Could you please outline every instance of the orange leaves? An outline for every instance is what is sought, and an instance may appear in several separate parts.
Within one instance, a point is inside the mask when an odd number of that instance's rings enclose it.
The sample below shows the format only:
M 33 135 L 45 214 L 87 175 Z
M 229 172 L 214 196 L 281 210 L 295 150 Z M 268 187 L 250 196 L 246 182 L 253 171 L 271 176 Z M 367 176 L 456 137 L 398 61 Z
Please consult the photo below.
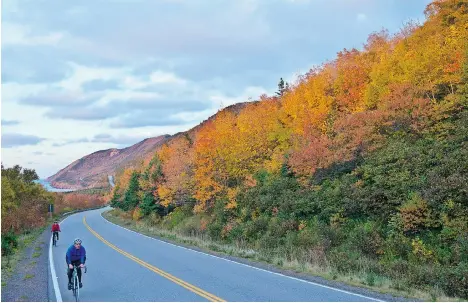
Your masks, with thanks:
M 165 206 L 182 199 L 182 197 L 190 195 L 193 189 L 193 175 L 194 151 L 189 137 L 181 136 L 174 139 L 170 142 L 164 145 L 158 153 L 160 159 L 162 164 L 162 171 L 165 179 L 161 182 L 160 193 L 160 197 Z
M 430 210 L 428 205 L 426 201 L 421 198 L 418 194 L 413 194 L 411 198 L 405 203 L 399 209 L 403 224 L 404 230 L 406 232 L 417 233 L 422 229 L 426 227 L 431 225 L 430 216 Z
M 333 94 L 333 79 L 334 69 L 330 64 L 325 66 L 311 70 L 303 80 L 295 87 L 294 91 L 284 96 L 283 107 L 284 112 L 290 119 L 288 123 L 294 133 L 301 135 L 316 130 L 321 132 L 325 130 L 325 122 L 329 113 L 333 108 L 334 101 Z
M 161 204 L 162 205 L 166 207 L 171 204 L 172 204 L 174 199 L 173 198 L 174 194 L 172 190 L 169 188 L 163 185 L 157 188 L 157 197 L 159 197 Z
M 292 153 L 288 162 L 299 177 L 307 177 L 313 174 L 318 168 L 322 168 L 328 166 L 333 160 L 333 154 L 330 148 L 332 143 L 330 139 L 323 135 L 319 137 L 313 137 L 306 141 L 303 146 Z
M 346 50 L 338 53 L 338 57 L 335 62 L 336 68 L 337 76 L 334 82 L 335 96 L 338 108 L 344 111 L 351 111 L 351 112 L 363 110 L 364 96 L 364 92 L 369 79 L 369 74 L 371 66 L 371 62 L 368 61 L 365 54 L 353 49 L 350 51 Z

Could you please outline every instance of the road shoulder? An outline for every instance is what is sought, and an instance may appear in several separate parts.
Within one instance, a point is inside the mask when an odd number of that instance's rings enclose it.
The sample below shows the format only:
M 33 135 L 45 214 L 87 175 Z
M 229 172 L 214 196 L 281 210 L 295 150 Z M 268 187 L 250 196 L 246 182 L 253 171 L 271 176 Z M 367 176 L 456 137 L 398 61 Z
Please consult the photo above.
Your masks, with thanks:
M 49 301 L 49 274 L 48 252 L 50 237 L 50 231 L 46 229 L 29 245 L 20 254 L 20 260 L 11 275 L 6 281 L 6 285 L 2 286 L 1 302 L 9 301 L 7 302 L 30 301 L 36 302 L 40 301 L 45 302 Z

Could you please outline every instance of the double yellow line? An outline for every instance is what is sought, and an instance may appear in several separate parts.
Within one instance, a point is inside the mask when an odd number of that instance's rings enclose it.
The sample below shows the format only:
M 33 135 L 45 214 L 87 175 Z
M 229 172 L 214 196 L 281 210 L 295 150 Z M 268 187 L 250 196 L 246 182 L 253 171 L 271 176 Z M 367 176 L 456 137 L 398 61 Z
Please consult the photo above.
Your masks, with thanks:
M 91 233 L 104 243 L 118 252 L 139 264 L 167 279 L 191 291 L 196 294 L 209 300 L 213 302 L 225 302 L 224 300 L 199 288 L 184 281 L 156 267 L 150 264 L 145 262 L 138 258 L 120 249 L 111 243 L 106 240 L 96 232 L 88 225 L 86 221 L 86 217 L 83 217 L 83 223 Z

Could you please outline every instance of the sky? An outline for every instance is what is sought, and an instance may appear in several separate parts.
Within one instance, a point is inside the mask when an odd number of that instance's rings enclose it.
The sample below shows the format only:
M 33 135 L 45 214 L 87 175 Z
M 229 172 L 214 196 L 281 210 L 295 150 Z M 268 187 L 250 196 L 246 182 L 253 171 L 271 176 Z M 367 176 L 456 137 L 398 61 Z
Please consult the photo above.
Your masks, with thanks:
M 257 99 L 261 94 L 274 94 L 280 77 L 291 82 L 314 66 L 335 58 L 337 52 L 345 48 L 362 48 L 369 34 L 384 28 L 395 34 L 408 20 L 424 22 L 424 8 L 430 1 L 424 0 L 155 0 L 3 0 L 1 18 L 1 161 L 7 168 L 16 164 L 35 169 L 41 178 L 46 178 L 73 161 L 98 150 L 130 146 L 146 138 L 188 130 L 228 105 Z

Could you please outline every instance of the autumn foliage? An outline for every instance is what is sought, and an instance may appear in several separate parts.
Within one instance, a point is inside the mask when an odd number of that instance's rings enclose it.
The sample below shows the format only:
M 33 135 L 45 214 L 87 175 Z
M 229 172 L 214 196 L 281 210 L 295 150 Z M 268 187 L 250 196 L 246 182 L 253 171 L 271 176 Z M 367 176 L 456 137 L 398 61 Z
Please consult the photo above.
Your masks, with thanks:
M 408 274 L 407 283 L 421 286 L 438 284 L 447 294 L 468 297 L 466 290 L 468 227 L 468 210 L 466 188 L 468 180 L 467 154 L 468 94 L 468 3 L 461 0 L 438 0 L 428 5 L 425 12 L 427 19 L 423 25 L 408 23 L 398 33 L 391 35 L 386 31 L 371 34 L 362 50 L 353 49 L 340 51 L 335 59 L 315 67 L 274 97 L 262 96 L 259 101 L 248 103 L 239 110 L 224 109 L 193 130 L 175 136 L 156 152 L 152 161 L 157 166 L 145 165 L 122 173 L 113 194 L 113 204 L 129 211 L 144 204 L 162 216 L 182 208 L 172 216 L 178 218 L 184 214 L 201 218 L 199 231 L 224 241 L 243 241 L 262 249 L 282 249 L 288 245 L 302 248 L 303 254 L 292 256 L 289 250 L 284 252 L 290 258 L 306 258 L 335 266 L 339 272 L 362 271 L 358 255 L 370 259 L 372 271 L 393 278 Z M 412 267 L 423 254 L 429 263 L 426 267 Z M 442 263 L 447 269 L 435 277 L 424 271 L 437 272 Z M 140 197 L 137 204 L 129 204 L 133 194 Z M 320 252 L 320 258 L 310 258 L 310 251 Z
M 54 215 L 59 215 L 73 210 L 86 209 L 105 205 L 108 202 L 100 195 L 92 195 L 72 193 L 52 193 L 45 190 L 41 185 L 34 182 L 38 177 L 35 171 L 31 169 L 24 169 L 18 165 L 6 169 L 2 164 L 2 184 L 1 188 L 2 192 L 2 214 L 1 223 L 2 245 L 2 254 L 8 254 L 12 252 L 12 244 L 17 235 L 22 233 L 29 232 L 36 228 L 42 227 L 46 224 L 49 217 L 48 209 L 50 204 L 54 204 Z

